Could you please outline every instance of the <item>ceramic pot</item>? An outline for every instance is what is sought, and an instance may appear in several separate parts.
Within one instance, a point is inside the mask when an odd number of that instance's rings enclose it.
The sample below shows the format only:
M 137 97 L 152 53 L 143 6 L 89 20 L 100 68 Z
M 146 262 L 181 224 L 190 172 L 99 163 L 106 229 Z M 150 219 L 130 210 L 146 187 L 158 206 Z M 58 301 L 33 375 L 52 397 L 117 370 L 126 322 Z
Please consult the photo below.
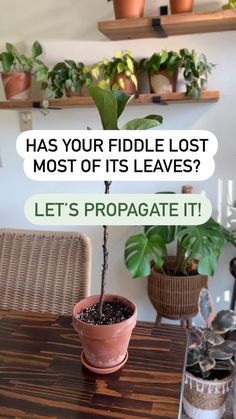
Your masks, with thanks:
M 178 75 L 178 71 L 175 72 L 173 76 L 170 76 L 167 70 L 165 69 L 161 69 L 158 73 L 154 74 L 149 74 L 149 78 L 150 88 L 151 93 L 158 93 L 156 94 L 167 93 L 176 92 Z
M 27 72 L 12 72 L 4 73 L 4 72 L 1 74 L 2 78 L 3 84 L 5 91 L 5 95 L 7 100 L 18 99 L 28 99 L 29 97 L 31 82 L 31 73 Z
M 82 86 L 79 92 L 74 92 L 67 88 L 65 88 L 65 91 L 66 97 L 87 97 L 89 96 L 87 87 L 86 86 Z
M 234 372 L 227 377 L 221 380 L 206 380 L 193 376 L 191 373 L 187 372 L 185 374 L 185 382 L 183 402 L 184 409 L 188 416 L 193 419 L 219 419 L 223 417 L 225 410 L 225 402 L 233 382 Z
M 120 87 L 119 90 L 129 95 L 136 95 L 138 91 L 138 90 L 133 82 L 130 78 L 131 77 L 127 77 L 124 72 L 122 72 L 117 75 L 114 81 L 120 86 L 119 84 L 119 80 L 123 80 L 124 86 L 124 88 Z M 136 71 L 135 70 L 135 75 L 138 81 L 138 75 Z
M 185 13 L 191 13 L 193 10 L 193 5 L 194 1 L 192 0 L 170 0 L 170 4 L 171 12 L 172 14 Z
M 145 0 L 113 0 L 113 3 L 115 15 L 116 19 L 123 19 L 138 18 L 143 17 L 144 13 L 144 10 Z
M 97 368 L 99 374 L 99 368 L 103 374 L 103 370 L 107 368 L 107 373 L 112 372 L 114 371 L 114 367 L 123 365 L 123 362 L 127 354 L 127 350 L 129 343 L 132 331 L 135 326 L 137 318 L 137 310 L 135 304 L 124 297 L 106 294 L 105 301 L 111 301 L 118 300 L 133 311 L 133 315 L 128 319 L 119 323 L 108 325 L 94 325 L 86 323 L 76 318 L 76 314 L 89 307 L 90 307 L 99 302 L 99 296 L 90 296 L 77 303 L 73 309 L 72 320 L 74 328 L 78 332 L 87 362 L 93 367 Z M 113 369 L 112 371 L 108 370 Z
M 150 275 L 148 278 L 148 296 L 159 316 L 176 320 L 187 319 L 195 316 L 198 312 L 198 301 L 200 292 L 202 288 L 208 288 L 208 277 L 203 275 L 180 276 L 168 275 L 162 273 L 155 270 L 152 263 L 152 270 Z M 165 266 L 167 266 L 169 271 L 174 270 L 176 257 L 167 258 Z

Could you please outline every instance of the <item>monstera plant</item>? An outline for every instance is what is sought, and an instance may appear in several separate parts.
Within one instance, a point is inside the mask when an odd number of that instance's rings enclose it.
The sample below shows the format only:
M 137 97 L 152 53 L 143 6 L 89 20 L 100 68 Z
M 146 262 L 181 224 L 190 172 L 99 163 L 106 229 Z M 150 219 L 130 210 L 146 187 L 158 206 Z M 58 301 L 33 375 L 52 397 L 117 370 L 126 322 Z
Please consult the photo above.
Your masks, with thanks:
M 126 242 L 125 247 L 125 263 L 133 278 L 143 277 L 148 276 L 148 294 L 151 301 L 159 316 L 159 321 L 163 316 L 172 319 L 189 320 L 198 313 L 198 299 L 200 290 L 204 287 L 207 287 L 207 275 L 214 275 L 222 248 L 229 240 L 229 233 L 219 224 L 214 219 L 210 218 L 207 222 L 201 225 L 190 226 L 146 226 L 143 232 L 130 237 Z M 168 245 L 172 243 L 176 243 L 176 253 L 174 257 L 168 257 Z

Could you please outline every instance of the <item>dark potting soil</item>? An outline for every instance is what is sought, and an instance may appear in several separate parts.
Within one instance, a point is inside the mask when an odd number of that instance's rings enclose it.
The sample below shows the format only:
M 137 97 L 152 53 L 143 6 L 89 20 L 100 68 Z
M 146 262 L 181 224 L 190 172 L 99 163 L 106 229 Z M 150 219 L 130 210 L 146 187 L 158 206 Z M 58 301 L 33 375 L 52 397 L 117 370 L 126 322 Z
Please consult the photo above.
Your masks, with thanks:
M 119 323 L 126 320 L 132 316 L 133 312 L 130 308 L 124 305 L 118 301 L 111 302 L 104 302 L 103 307 L 103 311 L 102 318 L 99 317 L 98 310 L 98 303 L 88 308 L 83 310 L 82 312 L 77 314 L 76 317 L 80 320 L 84 322 L 96 325 L 107 325 L 112 324 Z
M 210 374 L 205 380 L 221 380 L 225 378 L 230 375 L 232 371 L 226 370 L 215 370 L 213 368 Z M 191 367 L 188 367 L 187 370 L 188 371 L 193 375 L 198 378 L 203 378 L 200 372 L 196 372 L 196 370 L 192 370 Z

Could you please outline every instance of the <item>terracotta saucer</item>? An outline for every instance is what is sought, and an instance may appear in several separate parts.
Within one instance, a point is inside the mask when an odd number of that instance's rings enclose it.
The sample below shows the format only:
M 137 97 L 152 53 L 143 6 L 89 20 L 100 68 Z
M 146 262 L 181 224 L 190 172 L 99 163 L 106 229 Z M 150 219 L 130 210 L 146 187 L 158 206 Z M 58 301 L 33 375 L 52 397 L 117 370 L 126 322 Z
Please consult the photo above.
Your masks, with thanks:
M 127 362 L 128 358 L 128 352 L 127 352 L 123 361 L 119 364 L 113 367 L 107 368 L 101 368 L 95 367 L 89 364 L 83 351 L 81 354 L 81 361 L 84 366 L 91 371 L 98 374 L 109 374 L 114 372 L 118 370 Z

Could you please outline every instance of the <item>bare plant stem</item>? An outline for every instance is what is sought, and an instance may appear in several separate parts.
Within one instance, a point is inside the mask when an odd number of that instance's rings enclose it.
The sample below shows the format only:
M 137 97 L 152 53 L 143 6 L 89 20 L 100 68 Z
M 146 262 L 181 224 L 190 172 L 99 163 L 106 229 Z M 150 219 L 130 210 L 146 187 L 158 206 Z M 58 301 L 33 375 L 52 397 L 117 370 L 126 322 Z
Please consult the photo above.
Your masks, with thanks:
M 103 252 L 103 260 L 101 278 L 101 287 L 98 311 L 100 319 L 102 318 L 103 305 L 104 301 L 106 282 L 106 277 L 108 266 L 108 252 L 107 248 L 108 234 L 108 227 L 107 225 L 103 225 L 103 246 L 102 244 Z M 110 191 L 110 187 L 112 183 L 111 181 L 104 181 L 105 189 L 104 193 L 109 195 Z

